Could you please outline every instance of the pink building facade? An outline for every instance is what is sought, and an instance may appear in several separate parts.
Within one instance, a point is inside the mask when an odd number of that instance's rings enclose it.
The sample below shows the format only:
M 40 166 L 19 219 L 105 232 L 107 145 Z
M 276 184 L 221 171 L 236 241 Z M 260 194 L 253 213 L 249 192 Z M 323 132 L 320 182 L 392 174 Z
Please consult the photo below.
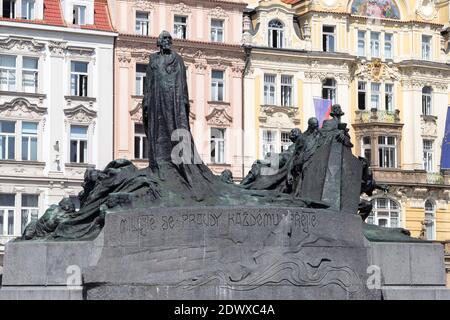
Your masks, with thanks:
M 174 48 L 185 59 L 191 106 L 191 128 L 197 148 L 204 162 L 218 175 L 227 168 L 232 171 L 234 178 L 240 179 L 243 175 L 242 94 L 242 79 L 244 68 L 244 52 L 241 45 L 242 25 L 242 13 L 246 5 L 243 1 L 221 1 L 187 0 L 182 3 L 175 1 L 120 0 L 109 2 L 115 28 L 119 34 L 115 48 L 115 102 L 114 125 L 114 157 L 132 159 L 138 166 L 146 166 L 147 143 L 142 125 L 142 112 L 141 108 L 146 68 L 150 53 L 157 51 L 156 40 L 162 30 L 170 31 L 174 39 Z

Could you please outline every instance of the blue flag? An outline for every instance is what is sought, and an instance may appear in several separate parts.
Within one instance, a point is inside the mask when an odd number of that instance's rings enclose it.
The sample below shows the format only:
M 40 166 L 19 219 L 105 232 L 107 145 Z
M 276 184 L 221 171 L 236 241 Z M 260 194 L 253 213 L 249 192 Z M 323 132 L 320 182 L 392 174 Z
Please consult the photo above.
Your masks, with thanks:
M 441 169 L 447 170 L 450 169 L 450 106 L 447 111 L 446 125 L 444 135 L 443 143 L 442 147 L 441 164 Z
M 331 110 L 332 102 L 332 101 L 328 99 L 318 98 L 314 97 L 314 105 L 316 117 L 318 119 L 320 128 L 322 127 L 324 120 L 325 120 L 329 119 Z

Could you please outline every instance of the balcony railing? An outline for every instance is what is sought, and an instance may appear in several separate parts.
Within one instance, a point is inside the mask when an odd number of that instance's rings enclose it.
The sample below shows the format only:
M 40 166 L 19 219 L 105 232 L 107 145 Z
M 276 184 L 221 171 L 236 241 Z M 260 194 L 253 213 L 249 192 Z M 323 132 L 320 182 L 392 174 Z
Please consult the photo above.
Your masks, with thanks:
M 384 123 L 395 124 L 400 123 L 400 111 L 396 110 L 392 111 L 380 110 L 374 108 L 369 111 L 363 110 L 358 110 L 355 112 L 356 116 L 355 121 L 357 123 Z
M 424 170 L 408 170 L 394 169 L 372 168 L 375 178 L 378 182 L 385 183 L 414 184 L 421 185 L 419 184 L 426 185 L 428 184 L 433 185 L 444 185 L 450 183 L 450 175 L 438 173 L 428 173 Z

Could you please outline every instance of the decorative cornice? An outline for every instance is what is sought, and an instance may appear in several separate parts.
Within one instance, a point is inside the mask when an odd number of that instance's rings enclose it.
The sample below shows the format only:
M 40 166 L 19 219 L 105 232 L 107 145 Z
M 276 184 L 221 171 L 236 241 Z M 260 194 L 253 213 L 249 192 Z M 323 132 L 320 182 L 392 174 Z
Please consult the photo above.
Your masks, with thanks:
M 172 12 L 182 14 L 187 14 L 191 13 L 191 8 L 182 2 L 179 3 L 174 5 L 171 9 Z
M 49 49 L 51 54 L 54 55 L 58 56 L 62 56 L 65 54 L 67 47 L 67 42 L 65 41 L 49 41 L 48 44 Z
M 142 106 L 142 102 L 138 102 L 140 103 L 137 103 L 136 107 L 129 111 L 130 115 L 130 116 L 133 121 L 139 122 L 143 122 L 143 115 Z
M 271 117 L 276 113 L 281 113 L 285 114 L 290 118 L 295 118 L 298 113 L 298 108 L 294 107 L 287 107 L 271 105 L 261 105 L 260 107 L 260 111 L 263 117 L 265 116 L 270 117 Z
M 91 56 L 95 55 L 95 49 L 93 48 L 84 47 L 72 46 L 68 46 L 66 50 L 66 52 L 70 54 L 70 55 L 85 56 Z
M 11 50 L 27 51 L 32 52 L 40 52 L 44 50 L 45 48 L 45 44 L 37 41 L 32 38 L 20 37 L 9 37 L 5 39 L 0 39 L 0 49 Z
M 97 112 L 93 110 L 91 110 L 82 105 L 69 109 L 64 109 L 64 113 L 66 116 L 66 120 L 71 123 L 75 123 L 88 124 L 92 123 L 93 121 L 97 116 Z
M 150 1 L 146 0 L 136 0 L 133 5 L 135 8 L 144 11 L 150 11 L 154 9 L 154 7 Z
M 223 19 L 228 18 L 229 15 L 228 14 L 222 7 L 218 6 L 211 10 L 209 10 L 208 15 L 212 17 L 213 18 Z
M 11 102 L 7 102 L 1 105 L 0 106 L 0 116 L 13 119 L 42 119 L 47 112 L 47 109 L 31 103 L 27 100 L 23 98 L 14 98 Z
M 214 108 L 212 112 L 207 116 L 206 117 L 207 122 L 209 125 L 222 126 L 230 126 L 232 122 L 232 117 L 228 115 L 225 109 L 222 109 Z

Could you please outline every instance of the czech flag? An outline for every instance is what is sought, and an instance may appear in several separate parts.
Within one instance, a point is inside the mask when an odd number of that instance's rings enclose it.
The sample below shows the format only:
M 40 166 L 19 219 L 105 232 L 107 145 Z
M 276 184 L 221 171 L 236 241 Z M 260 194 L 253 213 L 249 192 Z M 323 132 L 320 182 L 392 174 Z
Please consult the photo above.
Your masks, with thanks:
M 330 116 L 332 104 L 332 100 L 314 97 L 314 105 L 316 117 L 318 119 L 320 128 L 322 128 L 323 124 L 324 121 L 330 119 Z
M 450 106 L 447 111 L 446 125 L 444 134 L 444 138 L 442 147 L 441 164 L 441 169 L 447 170 L 450 169 Z

